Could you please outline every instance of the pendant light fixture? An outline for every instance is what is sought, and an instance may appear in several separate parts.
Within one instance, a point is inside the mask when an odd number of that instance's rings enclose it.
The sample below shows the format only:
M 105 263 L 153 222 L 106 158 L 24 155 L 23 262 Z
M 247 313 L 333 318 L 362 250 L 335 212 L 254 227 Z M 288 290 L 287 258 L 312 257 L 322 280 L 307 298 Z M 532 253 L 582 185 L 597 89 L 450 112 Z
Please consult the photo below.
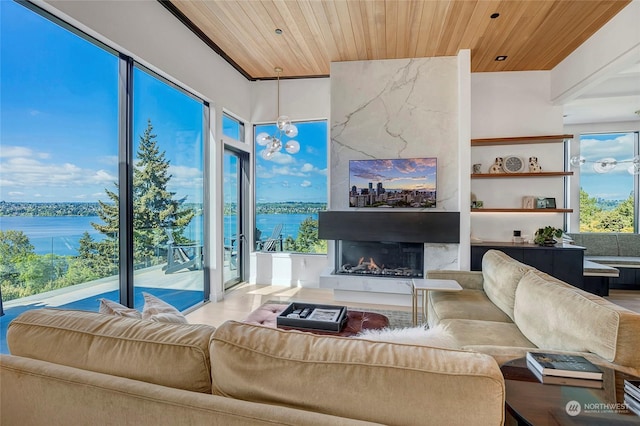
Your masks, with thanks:
M 285 138 L 293 138 L 297 136 L 298 132 L 297 128 L 286 115 L 280 115 L 280 74 L 283 70 L 280 66 L 274 69 L 277 75 L 277 112 L 276 131 L 272 136 L 263 131 L 256 136 L 256 143 L 261 146 L 265 147 L 260 155 L 266 160 L 272 160 L 275 154 L 281 151 L 284 145 L 285 151 L 290 154 L 294 154 L 298 153 L 300 149 L 300 145 L 298 141 L 291 139 L 284 141 Z

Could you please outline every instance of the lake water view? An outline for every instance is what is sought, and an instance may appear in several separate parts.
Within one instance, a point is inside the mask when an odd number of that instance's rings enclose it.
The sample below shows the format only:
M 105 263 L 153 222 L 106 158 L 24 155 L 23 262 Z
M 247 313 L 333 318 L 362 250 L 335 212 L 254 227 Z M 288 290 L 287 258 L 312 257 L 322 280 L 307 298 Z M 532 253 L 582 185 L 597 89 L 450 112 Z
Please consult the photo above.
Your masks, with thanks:
M 34 248 L 35 253 L 41 255 L 52 253 L 62 256 L 73 256 L 78 255 L 79 241 L 85 231 L 89 233 L 94 240 L 99 241 L 105 238 L 92 227 L 91 223 L 103 223 L 98 216 L 0 216 L 0 230 L 4 231 L 13 230 L 22 231 L 29 239 Z M 283 224 L 282 233 L 283 238 L 290 236 L 296 238 L 300 223 L 310 216 L 317 220 L 318 214 L 263 214 L 256 217 L 256 226 L 261 231 L 262 239 L 268 238 L 277 224 Z M 186 237 L 195 241 L 202 241 L 202 216 L 196 216 L 185 232 Z M 232 230 L 236 227 L 236 216 L 224 216 L 225 237 L 235 237 Z

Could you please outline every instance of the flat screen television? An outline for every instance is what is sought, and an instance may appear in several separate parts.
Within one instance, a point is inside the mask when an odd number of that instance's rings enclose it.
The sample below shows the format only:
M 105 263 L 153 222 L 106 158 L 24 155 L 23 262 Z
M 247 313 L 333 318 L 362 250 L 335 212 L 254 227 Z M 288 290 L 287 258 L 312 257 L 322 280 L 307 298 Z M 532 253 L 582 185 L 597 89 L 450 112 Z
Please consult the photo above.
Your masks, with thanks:
M 349 160 L 349 207 L 370 208 L 436 208 L 437 195 L 437 158 L 382 159 Z

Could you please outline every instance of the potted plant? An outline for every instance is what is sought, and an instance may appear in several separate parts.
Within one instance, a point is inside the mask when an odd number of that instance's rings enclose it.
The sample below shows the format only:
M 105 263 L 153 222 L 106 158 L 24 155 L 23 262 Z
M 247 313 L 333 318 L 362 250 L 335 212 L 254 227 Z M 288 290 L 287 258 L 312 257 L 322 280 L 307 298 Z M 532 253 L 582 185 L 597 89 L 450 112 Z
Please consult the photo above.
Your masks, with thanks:
M 551 246 L 556 244 L 558 242 L 554 239 L 557 237 L 561 237 L 563 233 L 563 229 L 547 226 L 543 228 L 539 228 L 535 233 L 534 243 L 543 246 Z

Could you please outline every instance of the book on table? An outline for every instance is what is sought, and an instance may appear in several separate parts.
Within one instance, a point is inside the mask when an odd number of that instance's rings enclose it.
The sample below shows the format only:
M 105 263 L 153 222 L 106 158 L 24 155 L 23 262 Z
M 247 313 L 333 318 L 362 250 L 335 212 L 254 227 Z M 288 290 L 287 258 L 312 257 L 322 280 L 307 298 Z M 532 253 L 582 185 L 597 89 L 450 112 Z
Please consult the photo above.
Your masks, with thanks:
M 624 382 L 624 389 L 625 393 L 636 399 L 638 401 L 640 401 L 640 380 L 629 380 L 625 379 Z
M 540 352 L 528 352 L 526 358 L 530 367 L 536 370 L 543 376 L 555 376 L 581 379 L 602 380 L 602 370 L 582 356 L 578 355 L 557 354 Z
M 624 401 L 628 409 L 630 410 L 637 415 L 640 416 L 640 401 L 636 399 L 632 396 L 629 394 L 625 392 L 624 397 Z
M 583 387 L 600 389 L 603 388 L 603 380 L 598 380 L 577 378 L 548 375 L 542 375 L 531 363 L 527 361 L 527 365 L 529 369 L 541 383 L 546 384 L 569 386 Z

